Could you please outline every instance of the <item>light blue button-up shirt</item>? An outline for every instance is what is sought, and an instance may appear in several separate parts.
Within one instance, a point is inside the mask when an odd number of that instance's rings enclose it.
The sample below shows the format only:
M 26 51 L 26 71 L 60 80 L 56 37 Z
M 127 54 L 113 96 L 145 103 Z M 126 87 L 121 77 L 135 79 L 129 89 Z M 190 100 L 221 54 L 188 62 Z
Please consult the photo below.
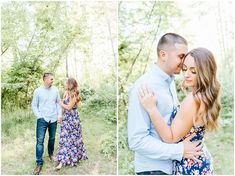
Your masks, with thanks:
M 60 99 L 60 96 L 59 91 L 56 87 L 52 86 L 50 88 L 46 87 L 43 85 L 35 90 L 32 102 L 32 108 L 35 115 L 38 119 L 40 118 L 44 118 L 48 123 L 49 121 L 52 123 L 58 120 L 59 117 L 62 117 L 62 110 L 59 103 Z
M 129 146 L 135 153 L 135 172 L 152 171 L 156 170 L 160 170 L 168 174 L 172 174 L 172 160 L 181 160 L 183 156 L 183 143 L 173 144 L 168 144 L 163 142 L 154 127 L 147 112 L 144 109 L 139 100 L 138 95 L 138 90 L 142 84 L 146 84 L 156 93 L 158 101 L 157 103 L 157 107 L 166 122 L 170 125 L 170 116 L 173 110 L 173 106 L 177 106 L 178 102 L 174 80 L 174 77 L 171 77 L 168 75 L 155 64 L 151 69 L 137 80 L 129 92 L 128 120 L 128 140 Z

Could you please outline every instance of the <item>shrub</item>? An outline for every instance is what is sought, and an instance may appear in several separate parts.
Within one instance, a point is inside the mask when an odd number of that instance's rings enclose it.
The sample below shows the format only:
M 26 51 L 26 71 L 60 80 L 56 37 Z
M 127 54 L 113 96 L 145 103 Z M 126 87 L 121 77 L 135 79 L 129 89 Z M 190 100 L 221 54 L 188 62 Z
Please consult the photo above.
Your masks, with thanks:
M 109 158 L 115 156 L 117 152 L 116 139 L 116 133 L 112 131 L 108 132 L 110 133 L 104 135 L 101 139 L 101 150 L 100 152 L 105 155 L 105 156 Z

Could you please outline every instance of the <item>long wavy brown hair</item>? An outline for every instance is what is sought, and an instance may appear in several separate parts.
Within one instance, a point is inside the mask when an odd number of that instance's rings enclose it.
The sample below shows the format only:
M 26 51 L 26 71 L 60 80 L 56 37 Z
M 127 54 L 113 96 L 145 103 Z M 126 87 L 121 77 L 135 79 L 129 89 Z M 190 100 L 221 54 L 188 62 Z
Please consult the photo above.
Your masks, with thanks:
M 217 67 L 215 59 L 212 53 L 208 49 L 204 48 L 197 48 L 192 50 L 186 54 L 185 58 L 189 55 L 194 58 L 195 63 L 196 67 L 197 79 L 197 83 L 196 87 L 193 92 L 193 95 L 198 108 L 197 109 L 197 113 L 193 120 L 194 124 L 195 124 L 196 119 L 200 116 L 202 116 L 203 124 L 204 122 L 205 127 L 208 131 L 212 131 L 216 130 L 219 126 L 220 112 L 221 108 L 220 97 L 220 84 L 217 78 Z M 203 108 L 203 112 L 199 111 Z
M 81 100 L 80 94 L 77 81 L 73 78 L 68 78 L 66 82 L 67 86 L 67 89 L 66 89 L 69 96 L 69 97 L 73 98 L 76 97 L 77 99 L 76 104 L 79 104 Z

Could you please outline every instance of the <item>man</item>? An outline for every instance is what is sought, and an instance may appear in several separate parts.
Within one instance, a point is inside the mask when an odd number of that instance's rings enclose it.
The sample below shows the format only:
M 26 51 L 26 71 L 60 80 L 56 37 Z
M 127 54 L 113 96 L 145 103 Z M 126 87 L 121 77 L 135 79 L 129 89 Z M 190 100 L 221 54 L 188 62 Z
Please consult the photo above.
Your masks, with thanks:
M 170 125 L 172 113 L 177 106 L 178 102 L 174 80 L 174 74 L 179 74 L 181 70 L 184 57 L 188 50 L 187 45 L 187 41 L 182 37 L 177 34 L 171 33 L 167 33 L 160 38 L 157 48 L 158 58 L 156 65 L 155 63 L 151 70 L 143 75 L 135 82 L 134 86 L 130 89 L 129 96 L 128 119 L 128 140 L 130 148 L 135 151 L 135 173 L 142 175 L 161 175 L 172 174 L 172 160 L 181 160 L 183 156 L 187 158 L 195 159 L 200 153 L 201 146 L 197 146 L 200 142 L 191 143 L 190 140 L 192 136 L 184 141 L 177 144 L 168 144 L 163 142 L 158 134 L 155 130 L 147 113 L 142 106 L 138 98 L 138 90 L 142 85 L 147 84 L 157 94 L 158 100 L 157 106 L 161 114 L 169 125 Z
M 56 135 L 57 121 L 58 119 L 62 118 L 62 112 L 61 108 L 59 104 L 60 100 L 60 96 L 59 91 L 56 87 L 52 86 L 54 79 L 54 77 L 52 73 L 46 73 L 43 75 L 43 79 L 44 85 L 43 85 L 35 90 L 32 102 L 32 108 L 34 113 L 37 118 L 36 136 L 37 140 L 36 145 L 36 161 L 37 165 L 34 171 L 34 175 L 39 175 L 41 171 L 43 164 L 43 163 L 44 141 L 44 140 L 47 128 L 49 133 L 48 148 L 48 152 L 50 160 L 54 160 L 53 154 L 54 150 L 55 136 Z

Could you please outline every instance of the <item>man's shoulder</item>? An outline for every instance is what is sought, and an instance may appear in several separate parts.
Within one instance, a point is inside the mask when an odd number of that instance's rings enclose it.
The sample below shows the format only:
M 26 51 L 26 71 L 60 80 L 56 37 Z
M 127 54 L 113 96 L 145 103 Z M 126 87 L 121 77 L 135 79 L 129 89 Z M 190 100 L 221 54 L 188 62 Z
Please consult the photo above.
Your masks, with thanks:
M 148 72 L 144 74 L 137 79 L 132 86 L 131 89 L 140 87 L 141 85 L 145 84 L 151 87 L 159 87 L 164 84 L 164 80 L 160 79 L 161 78 L 156 76 L 158 75 L 154 75 L 150 73 L 152 72 Z
M 52 88 L 52 92 L 58 94 L 60 92 L 58 88 L 55 86 L 50 87 Z
M 44 87 L 40 86 L 38 87 L 34 90 L 34 92 L 38 92 L 44 89 L 42 88 Z
M 146 75 L 146 73 L 140 76 L 140 77 L 135 80 L 135 81 L 131 86 L 129 90 L 130 91 L 137 87 L 138 87 L 145 82 L 146 82 L 146 81 L 148 77 Z
M 54 90 L 59 91 L 59 89 L 55 86 L 50 87 Z
M 38 86 L 40 87 L 36 88 L 34 92 L 38 92 L 43 91 L 45 90 L 44 86 Z M 55 91 L 59 91 L 59 89 L 55 86 L 51 86 L 51 90 Z

